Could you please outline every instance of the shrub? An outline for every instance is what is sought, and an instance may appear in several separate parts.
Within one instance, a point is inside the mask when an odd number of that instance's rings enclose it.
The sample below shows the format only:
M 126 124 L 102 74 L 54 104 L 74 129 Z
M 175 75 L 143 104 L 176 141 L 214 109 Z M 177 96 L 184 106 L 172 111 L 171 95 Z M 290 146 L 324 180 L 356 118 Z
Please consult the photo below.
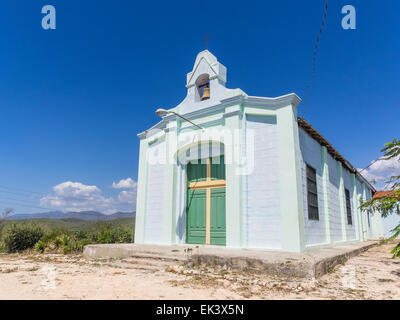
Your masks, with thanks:
M 82 225 L 77 228 L 61 227 L 54 227 L 50 225 L 43 225 L 43 230 L 40 224 L 13 222 L 7 225 L 0 223 L 0 228 L 4 227 L 2 231 L 3 237 L 0 233 L 0 240 L 3 239 L 3 242 L 0 241 L 0 253 L 3 247 L 4 252 L 16 252 L 31 248 L 34 248 L 39 252 L 49 251 L 67 254 L 72 253 L 82 252 L 85 245 L 100 243 L 132 243 L 134 238 L 134 228 L 130 226 L 120 225 L 110 221 L 100 221 L 88 226 Z
M 77 230 L 79 231 L 75 231 L 73 234 L 74 239 L 79 240 L 87 239 L 89 236 L 89 235 L 88 231 L 84 230 Z
M 80 240 L 76 242 L 75 243 L 73 250 L 77 252 L 82 252 L 84 247 L 85 246 L 92 243 L 89 239 L 83 239 L 81 240 Z
M 3 231 L 3 241 L 5 249 L 8 253 L 12 253 L 21 251 L 33 248 L 35 245 L 41 238 L 44 234 L 43 230 L 38 226 L 34 224 L 12 224 L 6 227 Z
M 65 234 L 64 234 L 60 237 L 61 241 L 61 245 L 65 246 L 63 247 L 70 246 L 71 242 L 71 239 L 69 235 Z
M 126 243 L 133 242 L 133 229 L 131 230 L 130 228 L 122 227 L 104 226 L 106 227 L 102 227 L 99 231 L 93 233 L 91 237 L 92 243 L 99 243 L 103 244 L 110 243 Z
M 46 243 L 40 240 L 39 240 L 35 245 L 34 247 L 36 251 L 41 252 L 39 253 L 43 253 L 46 248 Z
M 54 242 L 55 239 L 60 236 L 66 233 L 67 233 L 67 231 L 59 228 L 55 228 L 48 231 L 47 231 L 44 235 L 41 240 L 46 243 L 49 243 Z
M 54 245 L 56 249 L 60 248 L 62 246 L 63 242 L 62 237 L 59 236 L 55 238 L 53 242 Z
M 64 246 L 62 249 L 62 251 L 64 255 L 69 253 L 70 252 L 70 248 L 68 246 Z

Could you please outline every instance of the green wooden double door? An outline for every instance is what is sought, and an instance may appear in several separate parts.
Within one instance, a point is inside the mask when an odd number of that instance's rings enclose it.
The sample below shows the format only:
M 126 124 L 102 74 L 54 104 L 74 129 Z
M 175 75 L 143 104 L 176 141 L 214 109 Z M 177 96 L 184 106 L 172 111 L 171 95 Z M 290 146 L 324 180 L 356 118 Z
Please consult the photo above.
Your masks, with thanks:
M 206 159 L 204 163 L 193 164 L 189 163 L 187 167 L 188 186 L 186 211 L 187 215 L 187 243 L 198 244 L 226 245 L 226 195 L 225 168 L 223 155 L 217 160 L 213 158 Z

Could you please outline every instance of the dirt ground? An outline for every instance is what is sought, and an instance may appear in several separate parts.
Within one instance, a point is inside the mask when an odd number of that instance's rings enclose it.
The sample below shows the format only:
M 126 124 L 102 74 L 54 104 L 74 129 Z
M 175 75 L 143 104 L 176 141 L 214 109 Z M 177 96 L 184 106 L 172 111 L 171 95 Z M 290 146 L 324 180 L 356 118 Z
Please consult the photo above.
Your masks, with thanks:
M 310 280 L 253 274 L 219 268 L 212 268 L 203 266 L 190 268 L 165 261 L 145 259 L 135 259 L 88 261 L 79 255 L 41 254 L 29 253 L 10 255 L 0 255 L 0 299 L 175 299 L 378 299 L 400 299 L 400 259 L 391 259 L 390 250 L 395 244 L 385 244 L 370 249 L 358 256 L 350 259 L 343 265 L 339 265 L 322 277 Z

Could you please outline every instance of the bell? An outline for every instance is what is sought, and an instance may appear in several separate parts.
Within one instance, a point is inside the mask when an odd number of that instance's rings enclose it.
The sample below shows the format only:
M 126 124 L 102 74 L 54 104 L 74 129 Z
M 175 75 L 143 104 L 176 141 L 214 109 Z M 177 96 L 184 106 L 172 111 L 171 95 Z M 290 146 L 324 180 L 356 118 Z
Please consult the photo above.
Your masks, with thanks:
M 209 87 L 205 87 L 203 93 L 202 98 L 201 96 L 201 101 L 205 100 L 210 98 L 210 89 Z

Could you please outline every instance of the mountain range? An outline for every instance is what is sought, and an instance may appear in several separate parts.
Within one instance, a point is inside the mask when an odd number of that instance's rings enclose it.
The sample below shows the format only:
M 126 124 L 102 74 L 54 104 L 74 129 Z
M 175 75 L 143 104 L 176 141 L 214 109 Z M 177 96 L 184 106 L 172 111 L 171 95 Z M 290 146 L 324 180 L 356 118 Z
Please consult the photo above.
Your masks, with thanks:
M 131 218 L 135 217 L 135 212 L 117 212 L 113 214 L 107 215 L 100 212 L 94 211 L 69 212 L 54 211 L 49 212 L 28 214 L 13 214 L 6 217 L 6 220 L 18 220 L 41 219 L 77 219 L 89 221 L 100 220 L 104 221 L 109 220 L 113 220 L 121 218 Z

